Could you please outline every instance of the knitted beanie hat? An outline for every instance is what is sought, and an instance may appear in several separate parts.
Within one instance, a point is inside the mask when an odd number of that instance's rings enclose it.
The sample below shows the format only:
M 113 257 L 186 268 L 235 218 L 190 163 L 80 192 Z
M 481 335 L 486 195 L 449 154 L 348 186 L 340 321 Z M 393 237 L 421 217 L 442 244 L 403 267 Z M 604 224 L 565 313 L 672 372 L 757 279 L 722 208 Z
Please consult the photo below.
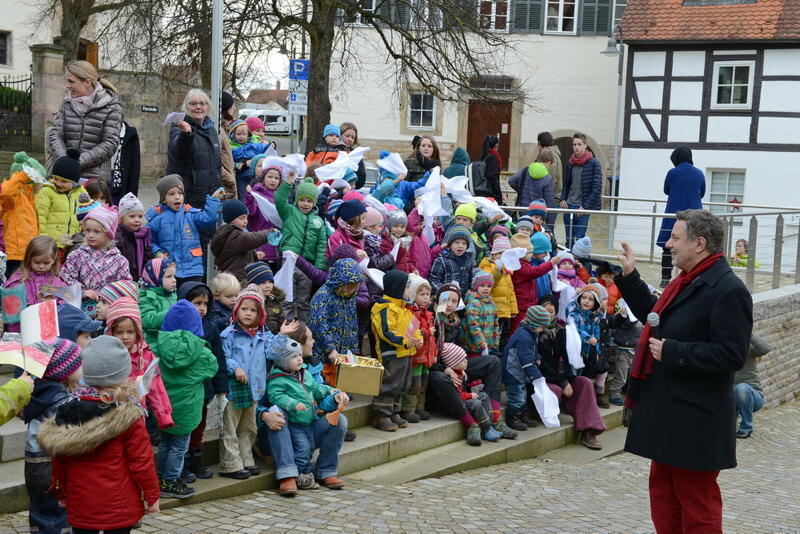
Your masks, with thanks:
M 494 239 L 499 235 L 507 237 L 511 235 L 509 230 L 507 226 L 501 225 L 495 225 L 490 228 L 488 235 L 490 241 Z
M 140 311 L 138 304 L 135 300 L 129 297 L 121 297 L 110 304 L 107 313 L 105 335 L 112 335 L 114 325 L 120 320 L 127 318 L 131 319 L 136 326 L 141 340 L 142 332 L 142 327 Z
M 407 226 L 408 224 L 408 219 L 406 213 L 401 209 L 395 209 L 389 211 L 387 215 L 387 227 L 400 226 L 398 225 Z
M 119 339 L 105 334 L 92 340 L 83 351 L 83 360 L 84 382 L 89 386 L 109 387 L 124 383 L 128 380 L 131 370 L 131 359 L 128 351 Z
M 47 175 L 46 170 L 36 159 L 29 157 L 25 151 L 15 153 L 12 164 L 10 168 L 12 174 L 23 171 L 28 167 L 43 177 Z
M 348 201 L 355 200 L 363 203 L 365 199 L 365 195 L 359 191 L 351 190 L 344 194 L 343 201 L 347 202 Z
M 572 248 L 572 252 L 575 257 L 582 258 L 586 258 L 590 257 L 592 248 L 591 240 L 589 236 L 585 236 L 579 239 L 573 244 Z
M 90 211 L 102 205 L 101 200 L 93 200 L 88 193 L 83 192 L 78 195 L 78 201 L 76 209 L 76 217 L 79 222 L 82 222 L 83 220 Z
M 53 338 L 45 342 L 55 349 L 42 377 L 42 378 L 57 381 L 61 381 L 65 379 L 81 367 L 83 361 L 80 347 L 75 343 L 69 340 L 60 338 Z
M 540 179 L 549 174 L 547 167 L 541 162 L 534 162 L 529 165 L 528 170 L 528 174 L 532 179 L 536 180 Z
M 592 287 L 597 294 L 600 300 L 604 300 L 608 298 L 608 291 L 603 285 L 595 281 L 587 285 Z
M 336 214 L 337 217 L 342 220 L 347 221 L 357 218 L 361 215 L 366 212 L 366 208 L 363 203 L 357 200 L 349 200 L 344 202 L 340 205 Z
M 509 238 L 502 235 L 498 235 L 494 240 L 491 252 L 493 254 L 501 253 L 511 248 L 511 242 Z
M 139 212 L 144 214 L 145 210 L 142 203 L 134 194 L 129 192 L 120 199 L 119 204 L 119 216 L 120 220 L 130 213 Z
M 458 239 L 462 239 L 466 241 L 468 246 L 472 241 L 469 230 L 465 227 L 460 225 L 453 225 L 445 232 L 444 239 L 444 244 L 451 245 L 453 241 Z
M 253 116 L 246 119 L 245 118 L 245 122 L 248 128 L 251 132 L 257 129 L 265 129 L 265 125 L 263 121 L 258 117 Z
M 222 214 L 224 223 L 228 224 L 237 218 L 243 215 L 247 215 L 249 213 L 247 208 L 244 203 L 237 199 L 230 199 L 222 203 Z
M 467 357 L 465 350 L 454 343 L 444 343 L 441 352 L 441 360 L 443 365 L 447 368 L 452 368 L 468 358 Z
M 592 285 L 586 285 L 576 289 L 575 300 L 579 304 L 581 298 L 584 293 L 589 293 L 594 297 L 595 301 L 592 310 L 598 310 L 601 298 L 597 288 Z
M 245 126 L 248 124 L 244 120 L 236 119 L 229 124 L 227 129 L 229 133 L 229 137 L 231 140 L 235 140 L 234 136 L 237 128 L 243 125 Z
M 339 126 L 335 124 L 329 124 L 324 127 L 323 132 L 323 138 L 330 135 L 341 136 L 341 134 Z
M 124 297 L 128 297 L 136 301 L 138 301 L 139 294 L 137 285 L 133 282 L 129 280 L 123 280 L 119 281 L 113 282 L 103 287 L 98 294 L 98 298 L 107 304 L 111 304 L 118 299 Z
M 472 285 L 471 287 L 473 291 L 477 291 L 480 286 L 487 285 L 494 288 L 494 278 L 492 274 L 484 271 L 480 269 L 475 269 L 473 276 Z
M 532 216 L 537 215 L 543 217 L 545 217 L 547 213 L 547 205 L 543 199 L 539 199 L 534 201 L 528 206 L 528 210 L 527 214 Z
M 76 184 L 79 182 L 81 173 L 80 158 L 80 151 L 74 148 L 70 148 L 66 150 L 66 155 L 62 156 L 55 160 L 52 169 L 51 174 L 53 177 L 57 177 L 74 182 Z
M 381 213 L 376 209 L 371 207 L 367 207 L 366 211 L 367 215 L 364 221 L 364 226 L 372 226 L 383 222 L 383 217 Z
M 533 247 L 531 243 L 530 237 L 524 234 L 518 233 L 511 236 L 511 244 L 512 248 L 524 248 L 528 254 L 533 251 Z
M 255 284 L 250 284 L 239 293 L 232 312 L 232 317 L 236 320 L 239 309 L 244 301 L 250 299 L 256 302 L 259 313 L 258 326 L 263 326 L 266 322 L 265 302 L 263 293 L 259 287 Z
M 316 203 L 318 196 L 318 191 L 317 186 L 313 183 L 313 179 L 308 178 L 298 185 L 296 190 L 295 197 L 295 202 L 303 198 L 309 198 Z
M 552 252 L 552 245 L 550 240 L 545 234 L 541 232 L 537 232 L 529 239 L 532 243 L 533 247 L 533 252 L 537 254 L 542 253 L 547 253 Z
M 563 252 L 559 255 L 559 259 L 556 265 L 561 266 L 563 262 L 564 263 L 568 262 L 572 263 L 573 267 L 575 264 L 575 260 L 573 255 L 568 252 Z
M 119 217 L 116 208 L 100 205 L 89 212 L 84 219 L 84 223 L 89 220 L 94 220 L 102 226 L 105 233 L 110 239 L 114 239 L 116 234 L 117 229 L 119 222 Z
M 534 225 L 532 220 L 529 215 L 524 215 L 519 218 L 516 224 L 517 232 L 521 226 L 527 228 L 533 233 Z
M 326 214 L 329 218 L 333 219 L 336 215 L 339 208 L 344 202 L 343 200 L 339 199 L 334 199 L 329 202 L 326 210 Z
M 295 357 L 302 354 L 303 349 L 300 343 L 286 336 L 285 340 L 274 347 L 273 351 L 268 354 L 268 358 L 275 363 L 276 366 L 285 371 L 288 371 L 290 361 Z
M 358 175 L 354 170 L 349 167 L 345 169 L 345 173 L 342 179 L 351 184 L 352 184 L 358 179 Z M 359 194 L 362 194 L 356 191 L 350 191 Z M 347 200 L 349 199 L 344 199 Z
M 549 311 L 541 305 L 534 305 L 527 309 L 524 321 L 527 325 L 533 328 L 540 327 L 545 327 L 551 324 L 552 320 L 552 317 Z
M 248 285 L 253 284 L 257 285 L 269 281 L 274 281 L 274 276 L 272 270 L 266 262 L 260 261 L 250 263 L 245 266 L 245 276 Z
M 474 222 L 477 218 L 477 208 L 475 202 L 470 203 L 462 204 L 457 207 L 454 214 L 454 217 L 461 216 L 468 218 Z
M 410 273 L 408 281 L 409 297 L 413 304 L 416 299 L 417 293 L 422 287 L 426 287 L 431 290 L 431 284 L 424 278 L 416 274 Z
M 163 203 L 168 192 L 172 189 L 177 187 L 184 191 L 184 186 L 183 181 L 180 175 L 176 174 L 171 174 L 165 176 L 158 181 L 156 188 L 159 195 L 159 202 Z

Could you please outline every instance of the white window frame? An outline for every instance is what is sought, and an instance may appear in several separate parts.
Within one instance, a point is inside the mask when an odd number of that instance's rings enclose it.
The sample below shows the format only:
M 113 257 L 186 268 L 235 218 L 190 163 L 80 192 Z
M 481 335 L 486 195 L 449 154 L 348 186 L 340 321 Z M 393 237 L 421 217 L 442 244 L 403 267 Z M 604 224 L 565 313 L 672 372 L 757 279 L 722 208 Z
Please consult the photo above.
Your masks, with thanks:
M 728 204 L 728 198 L 735 195 L 741 203 L 745 204 L 745 193 L 747 181 L 747 170 L 740 168 L 706 168 L 706 175 L 709 181 L 707 190 L 709 202 L 719 202 L 719 200 L 714 200 L 715 197 L 724 195 L 724 202 Z M 742 192 L 734 194 L 730 191 L 730 173 L 738 173 L 743 175 Z M 724 193 L 713 191 L 714 173 L 725 173 L 725 189 Z M 710 205 L 708 207 L 710 212 L 717 214 L 722 214 L 733 213 L 734 207 L 729 207 Z M 738 226 L 742 225 L 743 218 L 733 218 L 733 225 Z
M 612 33 L 615 26 L 622 23 L 621 17 L 617 16 L 618 7 L 627 6 L 629 0 L 613 0 L 613 8 L 612 29 Z
M 511 0 L 476 0 L 478 13 L 479 22 L 482 26 L 484 17 L 488 18 L 489 24 L 488 31 L 500 33 L 509 33 L 509 29 L 511 24 L 511 19 L 510 14 L 511 4 Z M 504 16 L 506 20 L 505 29 L 496 29 L 497 7 L 498 2 L 506 3 L 506 13 Z M 492 7 L 491 13 L 484 15 L 481 14 L 481 4 L 484 2 L 490 2 Z
M 6 63 L 0 63 L 0 66 L 5 67 L 11 67 L 13 59 L 12 56 L 13 43 L 12 34 L 10 31 L 0 30 L 0 34 L 4 35 L 6 40 Z
M 753 102 L 753 93 L 755 64 L 755 60 L 742 60 L 738 61 L 714 61 L 713 70 L 711 102 L 711 109 L 719 110 L 742 109 L 751 109 Z M 719 83 L 719 73 L 721 67 L 748 67 L 748 101 L 744 104 L 722 104 L 717 102 Z M 732 84 L 733 87 L 739 84 Z
M 366 26 L 371 26 L 371 24 L 366 22 L 362 19 L 363 13 L 359 12 L 356 16 L 356 20 L 349 22 L 345 22 L 346 25 L 351 26 L 361 27 Z M 358 5 L 365 1 L 371 2 L 372 6 L 368 9 L 362 6 L 361 9 L 364 11 L 368 11 L 374 13 L 375 11 L 376 4 L 378 0 L 358 0 Z
M 410 90 L 408 94 L 408 108 L 406 120 L 407 128 L 411 130 L 423 130 L 427 131 L 436 129 L 436 117 L 437 109 L 436 97 L 430 93 L 420 90 Z M 412 112 L 416 109 L 417 111 L 431 111 L 431 126 L 423 125 L 412 125 Z M 412 108 L 412 95 L 422 95 L 424 100 L 424 96 L 428 95 L 431 96 L 432 104 L 430 110 L 426 108 Z
M 574 0 L 573 23 L 573 31 L 548 30 L 548 20 L 551 18 L 548 14 L 550 4 L 558 2 L 559 6 L 559 13 L 558 15 L 559 27 L 563 27 L 565 3 L 572 0 L 544 0 L 544 34 L 557 35 L 577 35 L 579 21 L 580 5 L 581 0 Z

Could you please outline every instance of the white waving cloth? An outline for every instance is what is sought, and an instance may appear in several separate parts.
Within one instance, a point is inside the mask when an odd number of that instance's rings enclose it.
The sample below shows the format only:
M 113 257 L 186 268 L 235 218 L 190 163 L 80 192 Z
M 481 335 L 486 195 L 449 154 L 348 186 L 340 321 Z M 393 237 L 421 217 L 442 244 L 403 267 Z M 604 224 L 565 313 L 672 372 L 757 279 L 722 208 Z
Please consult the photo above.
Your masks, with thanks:
M 285 251 L 283 254 L 284 262 L 282 267 L 274 276 L 274 285 L 280 289 L 283 290 L 286 296 L 285 299 L 286 302 L 293 302 L 294 271 L 297 257 L 293 252 Z
M 565 330 L 566 338 L 566 344 L 568 359 L 569 363 L 576 371 L 583 368 L 585 365 L 581 356 L 581 339 L 573 320 L 569 319 L 567 322 Z
M 266 197 L 252 190 L 251 193 L 258 206 L 259 210 L 266 219 L 279 228 L 282 228 L 282 221 L 273 202 Z
M 392 153 L 388 156 L 377 160 L 376 164 L 378 167 L 388 171 L 398 176 L 407 174 L 408 170 L 403 161 L 402 157 L 397 153 Z
M 545 378 L 539 378 L 533 381 L 534 392 L 531 397 L 538 412 L 546 428 L 557 428 L 560 426 L 559 415 L 559 403 L 557 397 L 547 385 Z
M 301 178 L 306 176 L 307 168 L 303 154 L 296 153 L 287 155 L 283 158 L 286 163 L 293 169 L 297 177 L 301 177 Z

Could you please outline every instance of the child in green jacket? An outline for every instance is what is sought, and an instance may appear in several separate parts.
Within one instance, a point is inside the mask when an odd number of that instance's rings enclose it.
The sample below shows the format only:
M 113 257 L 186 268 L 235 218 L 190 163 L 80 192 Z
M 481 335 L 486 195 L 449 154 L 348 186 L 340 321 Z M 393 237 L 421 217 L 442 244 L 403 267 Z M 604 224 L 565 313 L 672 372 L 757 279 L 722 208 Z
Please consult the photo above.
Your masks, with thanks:
M 202 320 L 198 309 L 188 301 L 182 299 L 170 307 L 164 318 L 163 325 L 153 350 L 159 358 L 159 369 L 172 409 L 173 426 L 162 430 L 157 456 L 157 469 L 162 497 L 186 498 L 194 495 L 194 490 L 187 487 L 179 477 L 183 470 L 184 456 L 188 449 L 191 433 L 201 423 L 205 392 L 204 381 L 213 378 L 218 370 L 218 361 L 203 338 Z
M 335 412 L 338 405 L 345 406 L 349 401 L 347 395 L 339 390 L 317 382 L 307 370 L 303 360 L 304 351 L 310 355 L 314 341 L 311 331 L 307 329 L 305 345 L 288 338 L 279 346 L 274 345 L 269 357 L 274 363 L 269 379 L 268 394 L 271 403 L 285 411 L 288 417 L 288 427 L 293 445 L 295 461 L 298 470 L 297 487 L 301 489 L 313 489 L 317 486 L 314 480 L 327 487 L 337 490 L 343 486 L 343 481 L 337 477 L 338 457 L 347 428 L 347 421 L 343 414 L 338 414 L 337 424 L 333 425 L 324 417 L 317 417 L 318 409 L 327 412 Z M 312 465 L 311 458 L 317 446 L 320 450 L 316 465 Z
M 289 181 L 283 181 L 274 195 L 275 205 L 283 224 L 279 250 L 293 252 L 315 265 L 318 269 L 327 270 L 325 253 L 328 236 L 328 230 L 324 221 L 316 212 L 316 205 L 318 194 L 317 188 L 312 181 L 301 182 L 296 188 L 294 205 L 287 202 L 293 187 Z M 296 267 L 294 274 L 293 303 L 285 303 L 285 315 L 288 320 L 298 319 L 307 322 L 312 289 L 312 281 Z M 293 180 L 295 174 L 289 173 L 286 179 Z
M 52 183 L 44 185 L 37 195 L 35 200 L 40 234 L 47 235 L 53 238 L 62 252 L 67 243 L 65 240 L 81 230 L 76 214 L 79 196 L 87 191 L 79 184 L 80 176 L 80 152 L 76 149 L 68 149 L 66 155 L 59 158 L 54 163 L 51 174 Z
M 177 300 L 175 292 L 177 285 L 175 264 L 163 258 L 154 258 L 146 263 L 142 273 L 141 281 L 143 286 L 139 298 L 139 305 L 144 333 L 147 344 L 152 347 L 156 344 L 165 316 L 170 308 Z

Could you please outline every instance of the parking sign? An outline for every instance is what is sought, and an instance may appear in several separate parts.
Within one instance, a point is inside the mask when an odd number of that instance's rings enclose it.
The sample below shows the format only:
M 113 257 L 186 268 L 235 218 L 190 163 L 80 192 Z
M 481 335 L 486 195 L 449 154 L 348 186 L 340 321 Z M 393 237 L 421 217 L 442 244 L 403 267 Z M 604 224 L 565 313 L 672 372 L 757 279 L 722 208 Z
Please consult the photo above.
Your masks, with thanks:
M 289 72 L 289 80 L 308 80 L 309 74 L 310 60 L 298 59 L 290 59 Z

